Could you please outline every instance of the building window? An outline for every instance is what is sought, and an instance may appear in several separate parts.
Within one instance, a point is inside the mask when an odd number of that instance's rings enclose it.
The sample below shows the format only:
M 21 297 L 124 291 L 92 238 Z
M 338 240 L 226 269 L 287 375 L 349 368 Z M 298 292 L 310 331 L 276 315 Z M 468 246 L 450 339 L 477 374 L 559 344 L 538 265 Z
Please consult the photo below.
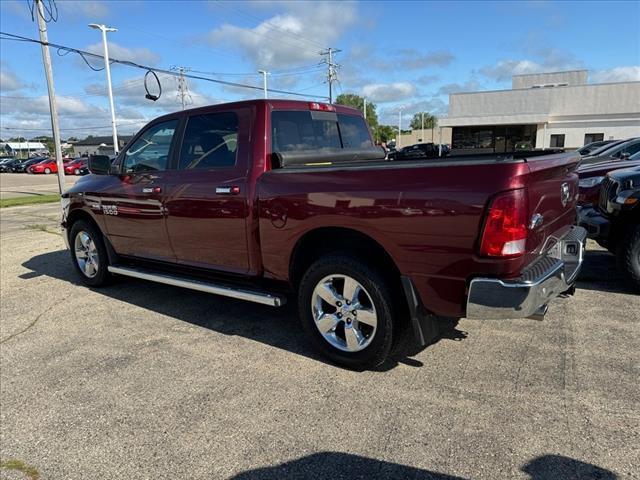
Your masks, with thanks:
M 552 134 L 550 137 L 550 147 L 564 148 L 565 139 L 565 135 L 563 134 Z
M 595 142 L 599 142 L 604 140 L 604 134 L 602 133 L 586 133 L 584 139 L 584 145 L 586 145 Z

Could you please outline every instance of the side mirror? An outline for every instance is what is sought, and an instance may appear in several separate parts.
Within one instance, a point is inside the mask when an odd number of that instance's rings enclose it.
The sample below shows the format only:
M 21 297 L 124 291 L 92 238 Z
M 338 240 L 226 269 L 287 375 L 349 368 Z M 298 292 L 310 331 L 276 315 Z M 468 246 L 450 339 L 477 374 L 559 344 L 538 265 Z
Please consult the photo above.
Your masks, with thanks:
M 98 175 L 109 175 L 111 167 L 111 161 L 109 156 L 103 155 L 94 155 L 89 157 L 88 163 L 88 167 L 91 173 Z
M 630 157 L 631 156 L 629 152 L 621 152 L 620 156 L 620 160 L 628 160 Z

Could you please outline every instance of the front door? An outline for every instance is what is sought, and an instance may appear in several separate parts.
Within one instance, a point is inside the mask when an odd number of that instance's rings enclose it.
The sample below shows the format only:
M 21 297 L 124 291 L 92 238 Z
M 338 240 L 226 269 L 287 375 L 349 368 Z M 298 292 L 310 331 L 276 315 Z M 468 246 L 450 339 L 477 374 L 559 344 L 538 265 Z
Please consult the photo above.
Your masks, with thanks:
M 166 231 L 164 201 L 167 171 L 173 150 L 174 135 L 180 120 L 175 119 L 150 125 L 120 157 L 120 173 L 102 193 L 102 208 L 109 237 L 116 252 L 121 254 L 156 260 L 175 261 Z
M 167 192 L 165 202 L 168 235 L 178 262 L 187 265 L 245 274 L 249 269 L 247 238 L 247 182 L 246 178 L 249 153 L 249 135 L 252 110 L 246 107 L 234 110 L 195 115 L 187 117 L 182 144 L 179 150 L 176 169 L 172 171 L 166 182 Z

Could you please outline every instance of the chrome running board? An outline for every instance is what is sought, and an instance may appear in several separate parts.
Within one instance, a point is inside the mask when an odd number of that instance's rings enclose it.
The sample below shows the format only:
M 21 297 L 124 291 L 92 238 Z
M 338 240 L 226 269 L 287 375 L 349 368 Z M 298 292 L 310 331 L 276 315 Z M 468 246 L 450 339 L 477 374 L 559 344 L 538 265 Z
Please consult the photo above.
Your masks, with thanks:
M 244 290 L 229 286 L 211 283 L 203 281 L 168 275 L 134 268 L 118 266 L 108 266 L 108 271 L 112 273 L 155 282 L 223 296 L 252 302 L 276 307 L 283 306 L 286 302 L 286 297 L 263 292 Z

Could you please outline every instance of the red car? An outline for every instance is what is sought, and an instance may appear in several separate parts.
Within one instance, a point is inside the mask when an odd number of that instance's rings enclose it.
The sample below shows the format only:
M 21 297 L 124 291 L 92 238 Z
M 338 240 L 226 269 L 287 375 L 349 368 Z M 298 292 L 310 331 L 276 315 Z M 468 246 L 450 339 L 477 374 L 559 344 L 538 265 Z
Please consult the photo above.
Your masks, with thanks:
M 154 120 L 139 132 L 112 164 L 108 156 L 93 156 L 88 160 L 92 174 L 64 192 L 63 227 L 74 267 L 86 285 L 99 286 L 115 273 L 278 307 L 285 303 L 288 293 L 297 293 L 301 324 L 316 348 L 337 363 L 363 369 L 383 363 L 403 328 L 411 328 L 421 346 L 434 340 L 440 328 L 434 315 L 483 319 L 542 318 L 554 297 L 570 291 L 581 266 L 586 229 L 574 226 L 579 156 L 573 153 L 549 155 L 531 152 L 450 156 L 434 161 L 386 162 L 383 150 L 374 145 L 361 111 L 344 106 L 284 100 L 253 100 L 180 111 Z
M 67 175 L 80 175 L 83 169 L 83 168 L 87 166 L 87 158 L 77 158 L 65 164 L 64 169 L 64 173 Z
M 583 165 L 578 169 L 579 181 L 579 186 L 578 205 L 592 204 L 596 205 L 598 203 L 600 188 L 601 184 L 607 173 L 620 169 L 640 166 L 640 159 L 635 156 L 628 160 L 619 160 L 602 162 L 593 164 Z
M 36 174 L 45 173 L 43 174 L 57 173 L 57 167 L 56 160 L 50 158 L 41 161 L 41 162 L 34 164 L 27 168 L 28 173 Z

